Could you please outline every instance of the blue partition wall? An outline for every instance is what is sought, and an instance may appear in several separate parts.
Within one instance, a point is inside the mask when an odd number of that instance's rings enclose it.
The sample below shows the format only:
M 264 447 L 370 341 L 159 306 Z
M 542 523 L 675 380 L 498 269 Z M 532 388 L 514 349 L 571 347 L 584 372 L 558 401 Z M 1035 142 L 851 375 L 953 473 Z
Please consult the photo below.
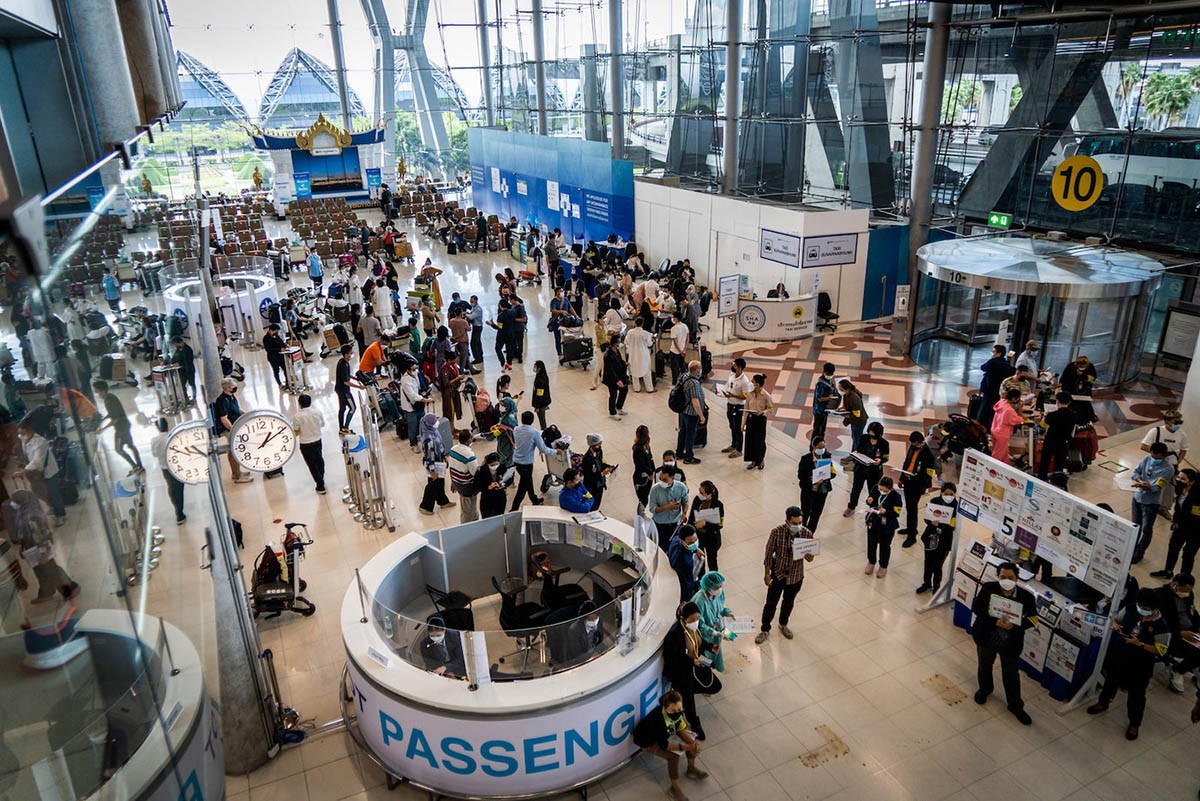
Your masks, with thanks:
M 471 128 L 468 132 L 471 164 L 473 202 L 477 208 L 505 219 L 512 216 L 525 223 L 561 228 L 568 241 L 593 239 L 601 242 L 613 233 L 625 241 L 634 241 L 633 166 L 631 161 L 612 160 L 608 143 L 534 135 L 487 128 Z

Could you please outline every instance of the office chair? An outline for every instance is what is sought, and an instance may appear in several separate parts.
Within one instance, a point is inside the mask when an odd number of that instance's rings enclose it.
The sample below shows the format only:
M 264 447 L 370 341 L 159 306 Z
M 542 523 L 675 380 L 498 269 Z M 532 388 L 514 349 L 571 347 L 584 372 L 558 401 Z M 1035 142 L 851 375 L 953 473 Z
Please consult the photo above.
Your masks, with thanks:
M 507 658 L 518 655 L 523 655 L 522 672 L 528 667 L 529 654 L 534 648 L 542 632 L 538 627 L 543 625 L 549 611 L 539 604 L 534 602 L 517 603 L 516 594 L 519 590 L 508 592 L 503 591 L 494 575 L 490 580 L 493 587 L 503 600 L 499 618 L 500 624 L 505 633 L 514 638 L 519 646 L 518 650 L 499 657 L 497 663 L 503 664 Z
M 462 592 L 455 590 L 446 592 L 427 584 L 426 590 L 439 616 L 443 618 L 446 628 L 461 631 L 474 631 L 474 620 L 471 605 L 472 599 Z
M 578 606 L 570 606 L 557 609 L 549 613 L 545 619 L 546 632 L 551 664 L 560 668 L 564 667 L 570 662 L 570 655 L 568 651 L 569 622 L 579 616 Z
M 832 312 L 832 304 L 831 299 L 828 293 L 822 291 L 818 293 L 817 316 L 820 321 L 816 330 L 824 330 L 835 331 L 840 315 L 836 313 Z
M 530 556 L 529 580 L 542 579 L 542 588 L 540 598 L 542 605 L 549 610 L 556 610 L 566 607 L 576 608 L 584 601 L 588 599 L 588 593 L 578 584 L 570 584 L 560 585 L 560 576 L 568 571 L 568 567 L 554 568 L 550 562 L 549 555 L 544 551 L 535 551 Z

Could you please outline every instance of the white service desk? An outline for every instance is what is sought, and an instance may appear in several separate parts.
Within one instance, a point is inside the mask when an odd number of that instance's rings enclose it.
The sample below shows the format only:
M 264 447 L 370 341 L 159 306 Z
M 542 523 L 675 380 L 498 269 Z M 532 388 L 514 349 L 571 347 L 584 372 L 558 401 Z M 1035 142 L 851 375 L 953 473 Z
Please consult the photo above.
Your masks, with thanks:
M 447 679 L 405 660 L 371 617 L 377 607 L 369 598 L 386 596 L 398 565 L 415 566 L 422 558 L 429 565 L 432 532 L 406 534 L 380 552 L 358 571 L 367 599 L 365 624 L 358 582 L 351 582 L 344 598 L 341 623 L 348 660 L 346 693 L 361 741 L 390 774 L 425 788 L 460 797 L 533 797 L 583 786 L 615 770 L 637 751 L 630 738 L 635 722 L 657 704 L 662 690 L 661 637 L 672 623 L 678 599 L 678 583 L 665 555 L 651 539 L 642 553 L 634 552 L 634 529 L 623 521 L 608 519 L 588 527 L 609 537 L 645 568 L 650 594 L 646 612 L 640 617 L 637 642 L 616 645 L 587 662 L 558 673 L 504 682 L 481 681 L 475 689 L 467 681 Z M 530 507 L 520 513 L 522 537 L 531 521 L 568 524 L 564 545 L 578 544 L 572 515 L 558 508 Z M 448 565 L 457 529 L 466 530 L 470 524 L 441 531 Z M 524 575 L 524 565 L 511 557 L 508 574 Z M 503 559 L 490 570 L 499 577 L 505 574 Z M 649 627 L 655 636 L 641 633 Z
M 749 298 L 739 298 L 737 314 L 735 318 L 735 333 L 737 337 L 750 340 L 769 341 L 787 341 L 811 336 L 815 333 L 817 300 L 816 295 L 808 294 L 789 299 Z

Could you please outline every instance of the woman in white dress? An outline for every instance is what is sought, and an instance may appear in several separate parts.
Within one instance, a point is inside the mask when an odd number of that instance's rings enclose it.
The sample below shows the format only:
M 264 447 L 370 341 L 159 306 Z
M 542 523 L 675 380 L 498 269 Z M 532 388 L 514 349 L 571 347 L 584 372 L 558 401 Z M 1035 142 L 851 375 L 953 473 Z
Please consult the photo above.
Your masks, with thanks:
M 625 339 L 628 364 L 631 377 L 631 384 L 635 392 L 640 392 L 643 385 L 647 392 L 655 392 L 652 376 L 653 362 L 653 349 L 655 341 L 655 336 L 650 329 L 648 321 L 643 320 L 641 326 L 634 326 L 629 329 Z

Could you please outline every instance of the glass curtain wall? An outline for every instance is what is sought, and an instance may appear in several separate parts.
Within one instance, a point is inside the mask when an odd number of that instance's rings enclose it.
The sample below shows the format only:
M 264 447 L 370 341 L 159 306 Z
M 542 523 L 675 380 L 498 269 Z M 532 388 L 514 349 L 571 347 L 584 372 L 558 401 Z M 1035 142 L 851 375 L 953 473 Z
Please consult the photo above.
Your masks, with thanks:
M 133 318 L 111 309 L 97 292 L 84 296 L 78 278 L 93 268 L 133 281 L 124 238 L 124 215 L 111 213 L 120 193 L 103 191 L 96 174 L 69 188 L 46 208 L 51 269 L 38 273 L 0 220 L 0 436 L 3 440 L 0 485 L 0 677 L 6 699 L 0 738 L 0 795 L 9 798 L 85 798 L 102 790 L 123 798 L 149 797 L 150 784 L 130 784 L 122 769 L 134 755 L 152 753 L 167 773 L 156 776 L 178 795 L 216 788 L 203 778 L 194 786 L 183 725 L 172 728 L 177 669 L 195 683 L 201 670 L 213 697 L 219 696 L 212 581 L 199 568 L 197 554 L 204 541 L 204 512 L 194 513 L 190 526 L 178 527 L 153 445 L 138 425 L 126 441 L 121 423 L 160 416 L 160 402 L 143 375 L 130 373 L 116 336 Z M 213 729 L 207 758 L 220 760 L 219 728 Z M 201 413 L 187 409 L 169 416 L 173 423 Z M 102 424 L 110 413 L 116 424 Z M 95 380 L 109 382 L 104 392 Z

